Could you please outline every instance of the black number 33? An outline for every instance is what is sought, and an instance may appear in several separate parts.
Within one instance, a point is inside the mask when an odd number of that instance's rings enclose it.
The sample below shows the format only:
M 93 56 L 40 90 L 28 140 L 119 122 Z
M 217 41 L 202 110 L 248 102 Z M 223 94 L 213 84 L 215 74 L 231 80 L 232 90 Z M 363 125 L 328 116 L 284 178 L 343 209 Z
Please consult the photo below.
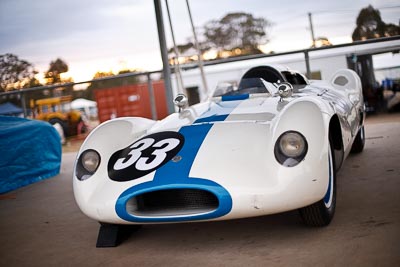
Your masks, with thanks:
M 164 164 L 174 157 L 180 150 L 183 145 L 184 139 L 182 135 L 176 132 L 160 132 L 162 133 L 153 134 L 145 137 L 137 141 L 125 149 L 115 152 L 111 157 L 108 164 L 108 170 L 110 178 L 117 181 L 126 181 L 136 179 L 145 175 L 151 172 Z

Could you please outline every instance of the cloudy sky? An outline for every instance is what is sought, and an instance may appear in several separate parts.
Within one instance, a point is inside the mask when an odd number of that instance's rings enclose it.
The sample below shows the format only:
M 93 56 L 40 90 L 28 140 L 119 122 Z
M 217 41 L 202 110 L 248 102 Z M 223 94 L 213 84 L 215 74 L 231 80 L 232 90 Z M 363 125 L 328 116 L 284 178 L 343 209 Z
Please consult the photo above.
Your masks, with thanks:
M 149 0 L 28 0 L 0 0 L 0 54 L 12 53 L 34 64 L 37 70 L 43 72 L 48 69 L 50 61 L 60 58 L 67 62 L 70 70 L 68 74 L 76 81 L 90 80 L 96 71 L 116 71 L 126 68 L 138 68 L 144 70 L 158 70 L 162 67 L 153 1 Z M 308 48 L 311 43 L 311 35 L 309 30 L 308 11 L 313 14 L 315 36 L 325 36 L 334 44 L 348 42 L 355 27 L 355 21 L 360 9 L 370 4 L 379 9 L 384 22 L 398 24 L 400 17 L 400 4 L 398 0 L 286 0 L 272 1 L 250 0 L 189 0 L 195 26 L 200 28 L 209 20 L 222 18 L 226 13 L 242 11 L 252 14 L 256 17 L 263 17 L 274 24 L 268 31 L 270 40 L 265 49 L 279 52 Z M 185 43 L 192 34 L 185 0 L 168 0 L 177 43 Z M 168 46 L 172 46 L 167 18 L 165 4 L 163 10 Z

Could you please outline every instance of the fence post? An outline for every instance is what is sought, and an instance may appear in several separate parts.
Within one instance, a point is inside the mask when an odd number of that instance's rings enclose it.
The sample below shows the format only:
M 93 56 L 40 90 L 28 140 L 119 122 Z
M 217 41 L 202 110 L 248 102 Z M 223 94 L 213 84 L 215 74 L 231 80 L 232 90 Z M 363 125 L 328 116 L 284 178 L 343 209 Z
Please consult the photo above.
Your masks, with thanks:
M 27 116 L 26 101 L 25 97 L 25 93 L 23 92 L 20 93 L 21 102 L 23 110 L 24 118 L 28 117 Z
M 311 79 L 311 74 L 310 65 L 309 58 L 309 54 L 308 50 L 304 50 L 305 61 L 306 67 L 306 73 L 307 71 L 306 75 L 308 79 Z
M 152 119 L 155 120 L 157 120 L 157 114 L 156 103 L 155 98 L 153 84 L 152 86 L 151 74 L 148 73 L 147 76 L 148 91 L 149 93 L 150 103 Z

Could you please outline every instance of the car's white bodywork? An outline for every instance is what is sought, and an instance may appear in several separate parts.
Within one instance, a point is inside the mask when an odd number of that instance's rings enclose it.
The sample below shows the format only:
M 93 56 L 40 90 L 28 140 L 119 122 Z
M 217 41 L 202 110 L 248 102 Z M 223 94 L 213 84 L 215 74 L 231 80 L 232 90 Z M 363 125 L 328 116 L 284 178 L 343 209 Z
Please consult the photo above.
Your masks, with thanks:
M 224 220 L 272 214 L 305 207 L 323 199 L 328 208 L 332 199 L 333 184 L 332 179 L 333 160 L 330 155 L 330 142 L 336 142 L 335 154 L 336 167 L 340 166 L 351 150 L 353 141 L 363 125 L 364 107 L 360 80 L 356 74 L 349 70 L 341 70 L 335 74 L 331 81 L 312 81 L 295 91 L 291 97 L 282 98 L 276 92 L 248 94 L 229 97 L 212 97 L 209 101 L 186 108 L 160 121 L 156 121 L 140 118 L 119 118 L 105 122 L 90 133 L 79 151 L 74 172 L 73 184 L 75 197 L 80 209 L 90 218 L 104 223 L 125 224 L 165 223 L 187 221 Z M 289 131 L 300 132 L 308 144 L 306 156 L 296 166 L 288 167 L 278 162 L 275 153 L 276 142 L 282 134 Z M 82 179 L 78 177 L 82 152 L 95 149 L 100 157 L 100 163 L 95 172 Z M 279 66 L 276 70 L 282 73 L 290 71 Z M 148 199 L 140 197 L 147 194 Z M 148 207 L 142 205 L 147 201 Z

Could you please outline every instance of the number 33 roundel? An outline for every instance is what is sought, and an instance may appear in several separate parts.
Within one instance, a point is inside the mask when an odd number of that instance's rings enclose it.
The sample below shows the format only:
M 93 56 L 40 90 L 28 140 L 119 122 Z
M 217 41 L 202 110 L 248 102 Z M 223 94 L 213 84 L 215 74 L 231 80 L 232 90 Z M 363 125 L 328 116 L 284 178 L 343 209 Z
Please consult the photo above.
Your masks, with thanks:
M 142 138 L 125 148 L 114 153 L 110 158 L 108 165 L 108 174 L 111 179 L 115 181 L 127 181 L 136 179 L 152 172 L 172 159 L 181 149 L 184 143 L 184 136 L 177 132 L 167 131 L 168 132 L 163 132 L 152 134 Z

